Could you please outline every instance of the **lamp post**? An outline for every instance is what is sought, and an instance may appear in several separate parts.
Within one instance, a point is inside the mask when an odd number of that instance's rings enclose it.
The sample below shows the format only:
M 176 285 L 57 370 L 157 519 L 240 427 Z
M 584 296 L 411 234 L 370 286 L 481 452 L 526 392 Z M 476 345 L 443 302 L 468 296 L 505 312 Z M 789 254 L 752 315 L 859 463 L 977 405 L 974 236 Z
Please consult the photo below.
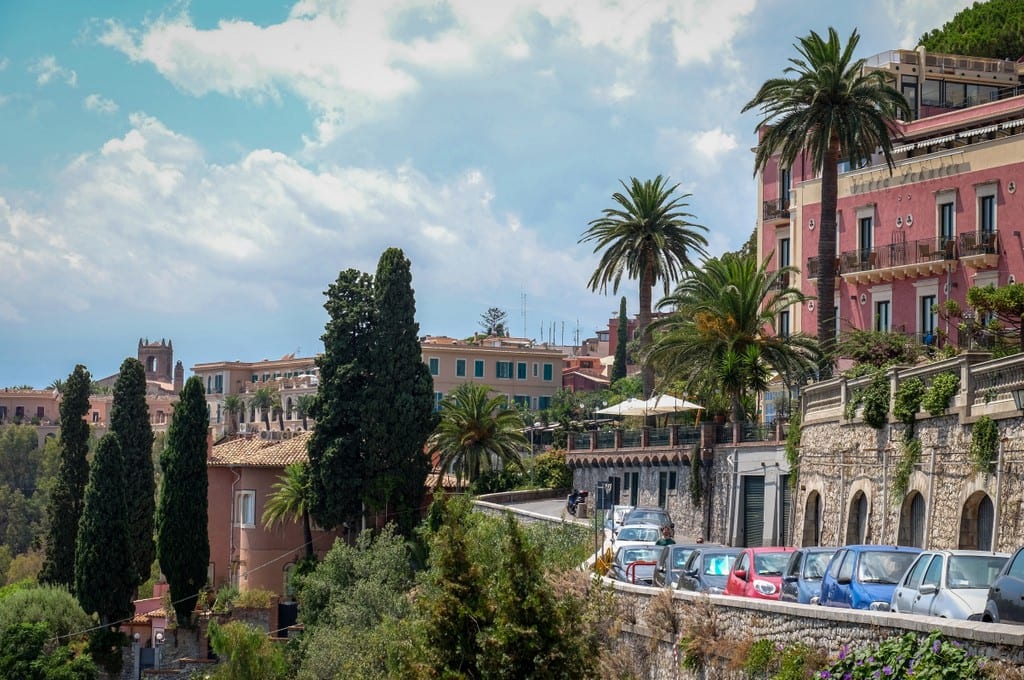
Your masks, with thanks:
M 595 565 L 600 556 L 600 552 L 603 542 L 599 537 L 603 538 L 603 532 L 600 526 L 600 518 L 598 510 L 607 504 L 607 499 L 611 491 L 612 484 L 609 480 L 604 482 L 598 482 L 595 486 L 595 494 L 596 496 L 593 510 L 594 524 Z M 599 491 L 603 493 L 596 493 Z

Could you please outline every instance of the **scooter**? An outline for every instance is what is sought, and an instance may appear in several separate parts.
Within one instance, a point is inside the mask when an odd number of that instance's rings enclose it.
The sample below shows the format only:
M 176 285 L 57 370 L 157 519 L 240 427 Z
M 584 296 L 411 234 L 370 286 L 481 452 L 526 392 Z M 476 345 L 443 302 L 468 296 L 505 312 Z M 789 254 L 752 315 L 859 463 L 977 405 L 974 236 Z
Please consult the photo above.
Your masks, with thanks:
M 568 495 L 566 505 L 566 507 L 569 513 L 574 516 L 576 515 L 577 507 L 580 503 L 585 501 L 589 494 L 589 492 L 585 490 L 581 491 L 574 489 L 572 493 Z

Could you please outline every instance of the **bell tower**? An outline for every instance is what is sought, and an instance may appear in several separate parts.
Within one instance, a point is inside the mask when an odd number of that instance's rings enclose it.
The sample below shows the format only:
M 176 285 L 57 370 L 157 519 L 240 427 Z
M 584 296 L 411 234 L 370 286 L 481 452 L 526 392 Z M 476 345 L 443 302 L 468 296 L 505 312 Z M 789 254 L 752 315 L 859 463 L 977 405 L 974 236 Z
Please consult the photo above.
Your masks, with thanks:
M 138 360 L 144 365 L 147 381 L 155 381 L 169 383 L 174 383 L 173 343 L 162 338 L 159 342 L 151 342 L 147 339 L 140 338 L 138 345 Z

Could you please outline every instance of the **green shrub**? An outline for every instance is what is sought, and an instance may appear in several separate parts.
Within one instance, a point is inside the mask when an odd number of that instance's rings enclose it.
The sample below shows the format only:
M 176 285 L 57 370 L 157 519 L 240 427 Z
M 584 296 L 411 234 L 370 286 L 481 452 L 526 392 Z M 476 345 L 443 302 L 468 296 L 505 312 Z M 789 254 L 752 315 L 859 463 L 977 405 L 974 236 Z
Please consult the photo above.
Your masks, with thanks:
M 998 425 L 989 416 L 981 416 L 972 426 L 971 434 L 970 457 L 975 471 L 987 474 L 991 472 L 998 453 L 999 439 Z
M 239 595 L 239 589 L 235 585 L 226 584 L 219 589 L 212 606 L 212 611 L 216 613 L 225 613 L 230 612 Z
M 941 416 L 948 407 L 951 400 L 959 389 L 959 376 L 952 372 L 946 372 L 936 375 L 920 403 L 931 416 Z
M 234 606 L 239 608 L 266 609 L 270 607 L 275 593 L 269 590 L 263 589 L 255 589 L 239 592 L 234 599 Z
M 921 378 L 913 377 L 901 381 L 896 391 L 893 407 L 893 414 L 897 420 L 905 424 L 910 425 L 914 422 L 925 392 L 925 386 Z
M 984 677 L 978 657 L 972 656 L 960 646 L 945 640 L 937 631 L 920 640 L 912 633 L 886 640 L 875 646 L 867 646 L 851 652 L 845 647 L 835 662 L 825 671 L 818 672 L 816 678 L 846 678 L 850 680 L 875 680 L 879 678 L 947 678 L 961 680 L 972 680 Z
M 881 429 L 887 424 L 890 398 L 889 380 L 885 370 L 877 367 L 871 372 L 872 378 L 864 387 L 857 389 L 849 396 L 845 411 L 845 418 L 850 419 L 855 418 L 858 407 L 863 407 L 861 414 L 863 421 L 874 429 Z
M 25 623 L 44 623 L 52 636 L 66 636 L 72 633 L 89 629 L 94 625 L 93 621 L 83 610 L 74 596 L 61 586 L 45 585 L 47 586 L 33 586 L 13 591 L 6 595 L 0 607 L 0 632 L 9 626 Z
M 747 658 L 744 664 L 744 670 L 749 677 L 756 678 L 765 678 L 772 667 L 776 656 L 776 651 L 775 646 L 770 640 L 762 639 L 752 644 L 747 654 Z
M 905 436 L 902 445 L 902 453 L 892 479 L 892 495 L 894 504 L 901 504 L 908 490 L 910 478 L 919 461 L 922 447 L 920 440 Z
M 540 488 L 550 488 L 557 489 L 570 488 L 573 482 L 572 477 L 572 472 L 565 463 L 566 452 L 562 450 L 554 450 L 537 455 L 533 461 L 533 477 L 535 485 Z

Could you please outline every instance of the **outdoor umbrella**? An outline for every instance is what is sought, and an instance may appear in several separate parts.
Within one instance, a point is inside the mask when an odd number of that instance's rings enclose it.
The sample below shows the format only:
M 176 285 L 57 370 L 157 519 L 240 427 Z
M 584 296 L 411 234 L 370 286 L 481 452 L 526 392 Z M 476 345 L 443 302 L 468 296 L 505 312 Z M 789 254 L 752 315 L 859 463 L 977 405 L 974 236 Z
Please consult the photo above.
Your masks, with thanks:
M 704 407 L 684 399 L 680 399 L 671 395 L 655 395 L 646 401 L 647 413 L 652 414 L 665 414 L 682 411 L 701 409 Z
M 630 398 L 622 402 L 595 411 L 595 413 L 605 415 L 628 416 L 644 416 L 648 415 L 648 411 L 647 402 L 636 398 Z

